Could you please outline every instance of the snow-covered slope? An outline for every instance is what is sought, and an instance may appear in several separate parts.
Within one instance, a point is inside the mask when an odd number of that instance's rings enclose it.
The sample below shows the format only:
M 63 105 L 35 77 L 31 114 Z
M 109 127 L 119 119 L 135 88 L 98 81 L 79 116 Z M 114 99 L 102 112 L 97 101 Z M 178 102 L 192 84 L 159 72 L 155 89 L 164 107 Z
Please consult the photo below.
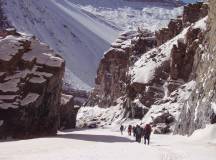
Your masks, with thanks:
M 135 143 L 133 137 L 128 137 L 126 131 L 122 137 L 119 132 L 113 132 L 108 129 L 95 129 L 91 130 L 69 131 L 59 133 L 58 136 L 50 138 L 43 138 L 27 140 L 7 142 L 0 142 L 0 160 L 46 160 L 50 159 L 57 160 L 69 160 L 73 159 L 78 160 L 130 160 L 135 158 L 137 160 L 149 159 L 150 160 L 205 160 L 203 159 L 211 160 L 215 160 L 216 155 L 215 148 L 215 144 L 204 141 L 196 140 L 192 140 L 189 138 L 180 136 L 162 135 L 152 135 L 151 140 L 152 140 L 150 146 L 145 146 L 142 144 Z M 204 135 L 210 131 L 215 132 L 215 126 L 212 126 L 195 135 L 197 136 Z M 216 139 L 214 138 L 212 141 Z
M 47 42 L 52 47 L 63 55 L 67 62 L 67 72 L 71 73 L 66 73 L 67 79 L 71 79 L 72 76 L 75 83 L 81 84 L 82 81 L 88 85 L 92 85 L 92 82 L 97 65 L 97 61 L 98 62 L 103 52 L 115 38 L 117 31 L 94 19 L 90 17 L 84 13 L 77 7 L 67 1 L 60 1 L 54 0 L 50 1 L 46 0 L 29 1 L 23 0 L 12 0 L 6 2 L 5 10 L 8 15 L 8 19 L 15 25 L 18 30 L 27 32 L 31 33 L 35 35 L 41 40 Z
M 182 13 L 182 7 L 173 8 L 172 3 L 164 4 L 166 3 L 150 3 L 145 1 L 145 0 L 141 2 L 139 1 L 135 1 L 113 0 L 101 0 L 97 1 L 93 0 L 88 0 L 88 2 L 85 1 L 87 0 L 74 0 L 72 1 L 76 1 L 83 10 L 93 14 L 100 17 L 124 30 L 136 30 L 138 26 L 139 27 L 145 28 L 154 31 L 166 26 L 169 22 L 166 20 L 173 18 Z
M 127 29 L 134 29 L 138 26 L 148 27 L 151 26 L 152 30 L 164 27 L 168 22 L 170 18 L 174 18 L 181 13 L 182 8 L 177 8 L 173 10 L 173 5 L 164 5 L 161 3 L 131 2 L 120 0 L 110 0 L 112 1 L 102 0 L 40 0 L 35 1 L 33 0 L 11 0 L 9 1 L 3 1 L 4 5 L 4 10 L 8 19 L 18 30 L 33 34 L 41 40 L 47 43 L 55 50 L 61 54 L 65 58 L 67 67 L 65 76 L 66 82 L 74 85 L 74 87 L 85 89 L 89 89 L 93 84 L 94 79 L 99 60 L 100 60 L 105 50 L 109 48 L 110 43 L 117 37 L 119 31 Z

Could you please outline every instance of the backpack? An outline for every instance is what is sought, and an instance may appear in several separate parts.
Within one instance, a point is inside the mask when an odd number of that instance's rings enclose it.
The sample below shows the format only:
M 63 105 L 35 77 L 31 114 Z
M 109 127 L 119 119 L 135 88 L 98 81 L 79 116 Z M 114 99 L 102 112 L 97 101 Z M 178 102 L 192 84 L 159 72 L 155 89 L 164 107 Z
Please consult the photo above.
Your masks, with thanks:
M 147 135 L 151 134 L 151 132 L 152 130 L 150 125 L 148 124 L 146 125 L 144 131 L 145 129 L 145 134 L 149 134 Z

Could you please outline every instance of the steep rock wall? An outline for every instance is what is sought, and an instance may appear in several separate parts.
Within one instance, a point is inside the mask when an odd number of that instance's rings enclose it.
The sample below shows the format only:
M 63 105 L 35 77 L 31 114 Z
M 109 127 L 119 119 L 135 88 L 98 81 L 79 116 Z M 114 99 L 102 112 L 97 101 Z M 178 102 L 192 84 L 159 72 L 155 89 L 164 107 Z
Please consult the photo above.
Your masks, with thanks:
M 184 103 L 189 97 L 194 88 L 195 82 L 194 80 L 196 76 L 195 72 L 197 64 L 197 50 L 199 50 L 206 30 L 206 24 L 207 4 L 199 3 L 188 6 L 183 17 L 176 20 L 172 20 L 166 30 L 171 34 L 167 35 L 163 30 L 156 32 L 156 39 L 154 35 L 143 37 L 151 41 L 152 46 L 145 49 L 146 43 L 137 43 L 140 41 L 133 41 L 136 43 L 127 43 L 126 47 L 128 52 L 124 52 L 124 43 L 129 41 L 135 38 L 129 36 L 122 41 L 121 39 L 117 41 L 107 53 L 102 60 L 96 80 L 96 86 L 90 97 L 90 102 L 96 102 L 88 104 L 99 105 L 99 107 L 106 107 L 115 106 L 120 101 L 119 105 L 122 106 L 121 118 L 124 120 L 132 118 L 139 119 L 144 123 L 148 122 L 158 129 L 156 133 L 163 133 L 173 130 L 173 126 L 178 120 L 180 111 L 184 105 Z M 117 71 L 114 66 L 122 64 L 116 57 L 125 54 L 126 59 L 123 72 L 115 72 Z M 196 12 L 199 16 L 195 18 L 199 22 L 190 21 Z M 184 22 L 184 17 L 186 17 L 190 20 Z M 120 86 L 118 82 L 123 82 L 124 85 Z M 172 120 L 167 123 L 167 118 Z M 195 11 L 191 14 L 190 10 Z M 159 44 L 161 46 L 154 47 Z M 137 50 L 139 54 L 135 54 Z M 120 77 L 124 77 L 122 81 Z M 117 60 L 117 63 L 112 63 Z M 112 91 L 116 96 L 113 96 Z
M 196 52 L 195 58 L 195 62 L 193 67 L 194 71 L 194 76 L 196 83 L 196 87 L 192 94 L 190 98 L 185 104 L 182 111 L 178 124 L 176 126 L 175 133 L 186 135 L 184 134 L 192 134 L 195 129 L 203 128 L 208 124 L 212 123 L 216 123 L 216 96 L 215 92 L 216 80 L 216 76 L 215 78 L 216 73 L 215 69 L 216 63 L 216 53 L 215 49 L 216 41 L 215 36 L 216 38 L 216 25 L 215 21 L 216 17 L 216 4 L 214 0 L 209 0 L 209 7 L 210 5 L 209 13 L 208 28 L 205 37 L 202 42 L 202 43 Z
M 153 33 L 145 30 L 143 31 L 139 30 L 140 33 L 136 32 L 130 32 L 124 33 L 112 44 L 111 48 L 105 54 L 101 61 L 97 72 L 97 76 L 95 80 L 95 87 L 89 98 L 87 105 L 93 105 L 91 106 L 98 105 L 104 108 L 109 107 L 116 104 L 117 99 L 125 94 L 130 81 L 130 77 L 128 75 L 129 66 L 133 64 L 142 54 L 142 53 L 147 51 L 155 46 L 156 42 Z
M 59 124 L 59 118 L 60 94 L 62 86 L 62 78 L 63 78 L 65 62 L 62 58 L 54 53 L 50 48 L 33 37 L 26 35 L 17 33 L 12 29 L 5 32 L 4 36 L 0 38 L 0 123 L 1 121 L 0 130 L 0 138 L 5 138 L 9 137 L 16 138 L 29 138 L 56 134 Z

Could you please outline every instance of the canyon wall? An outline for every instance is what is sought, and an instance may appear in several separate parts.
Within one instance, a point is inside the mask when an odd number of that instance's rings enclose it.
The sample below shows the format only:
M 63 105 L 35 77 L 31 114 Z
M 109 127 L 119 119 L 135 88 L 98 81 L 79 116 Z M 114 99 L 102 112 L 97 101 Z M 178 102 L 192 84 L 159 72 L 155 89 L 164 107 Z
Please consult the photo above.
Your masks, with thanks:
M 216 96 L 215 92 L 216 80 L 216 72 L 215 68 L 216 64 L 216 52 L 215 48 L 216 42 L 216 21 L 215 23 L 216 15 L 216 4 L 214 0 L 210 0 L 209 2 L 208 27 L 204 37 L 203 36 L 202 42 L 199 47 L 196 51 L 195 60 L 193 67 L 194 78 L 196 82 L 196 86 L 190 98 L 185 104 L 181 113 L 179 121 L 176 126 L 175 133 L 182 134 L 192 134 L 194 130 L 201 128 L 205 128 L 206 124 L 211 124 L 216 123 Z

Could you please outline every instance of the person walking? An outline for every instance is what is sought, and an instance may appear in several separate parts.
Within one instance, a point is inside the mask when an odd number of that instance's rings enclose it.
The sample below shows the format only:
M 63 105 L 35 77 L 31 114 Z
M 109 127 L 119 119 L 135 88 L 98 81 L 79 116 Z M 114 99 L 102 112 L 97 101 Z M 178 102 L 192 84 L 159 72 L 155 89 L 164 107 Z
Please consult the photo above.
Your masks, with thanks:
M 122 125 L 121 124 L 120 129 L 121 135 L 123 135 L 124 126 Z
M 142 130 L 142 128 L 138 125 L 137 124 L 136 131 L 136 140 L 139 144 L 141 142 Z
M 134 125 L 132 128 L 133 132 L 133 136 L 136 137 L 136 127 Z
M 128 127 L 128 135 L 131 136 L 132 128 L 132 126 L 130 124 Z
M 147 142 L 148 146 L 150 142 L 150 137 L 152 130 L 151 126 L 149 125 L 151 124 L 146 124 L 144 128 L 144 142 L 145 146 Z

